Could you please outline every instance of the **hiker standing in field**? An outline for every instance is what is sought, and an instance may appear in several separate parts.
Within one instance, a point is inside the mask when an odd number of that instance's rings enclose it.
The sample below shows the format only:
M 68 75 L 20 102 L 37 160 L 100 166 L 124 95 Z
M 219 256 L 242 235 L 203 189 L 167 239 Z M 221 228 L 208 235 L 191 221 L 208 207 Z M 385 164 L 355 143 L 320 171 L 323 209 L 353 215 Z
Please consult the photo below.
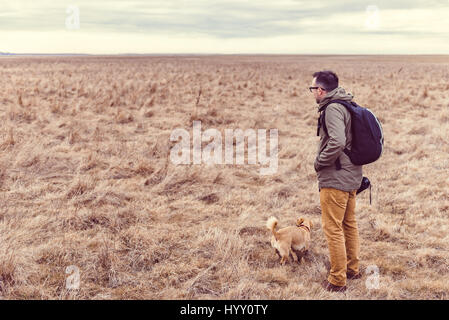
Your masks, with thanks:
M 317 103 L 319 111 L 325 115 L 319 118 L 318 132 L 320 139 L 318 153 L 315 160 L 314 167 L 318 177 L 321 209 L 322 213 L 322 227 L 327 240 L 329 251 L 331 268 L 328 278 L 321 284 L 327 291 L 342 292 L 346 290 L 346 280 L 360 278 L 359 261 L 359 238 L 357 224 L 355 216 L 356 192 L 360 187 L 362 178 L 362 166 L 353 164 L 344 149 L 351 149 L 352 136 L 351 127 L 351 114 L 342 104 L 330 102 L 334 100 L 352 101 L 353 96 L 338 85 L 338 77 L 333 71 L 321 71 L 313 74 L 312 86 L 308 89 L 313 93 Z

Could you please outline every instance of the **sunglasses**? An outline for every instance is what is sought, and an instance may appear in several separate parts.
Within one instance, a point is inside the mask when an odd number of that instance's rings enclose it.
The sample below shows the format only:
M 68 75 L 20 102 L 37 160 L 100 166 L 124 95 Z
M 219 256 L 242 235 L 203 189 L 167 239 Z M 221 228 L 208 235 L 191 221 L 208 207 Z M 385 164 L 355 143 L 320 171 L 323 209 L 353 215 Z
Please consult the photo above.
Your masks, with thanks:
M 309 91 L 312 92 L 312 90 L 320 88 L 324 91 L 325 91 L 323 88 L 319 87 L 309 87 Z

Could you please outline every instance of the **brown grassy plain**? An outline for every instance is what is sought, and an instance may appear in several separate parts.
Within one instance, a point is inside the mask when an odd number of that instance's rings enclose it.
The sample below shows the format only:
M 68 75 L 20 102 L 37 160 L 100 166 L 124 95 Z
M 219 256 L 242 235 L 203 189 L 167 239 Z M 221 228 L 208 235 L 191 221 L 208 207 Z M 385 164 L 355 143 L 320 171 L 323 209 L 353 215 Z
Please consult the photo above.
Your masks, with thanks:
M 449 290 L 449 95 L 449 56 L 153 56 L 148 57 L 5 57 L 0 59 L 0 298 L 7 299 L 447 299 Z M 350 281 L 346 294 L 324 292 L 320 285 L 329 267 L 327 247 L 322 230 L 316 176 L 312 166 L 317 146 L 316 127 L 316 105 L 308 89 L 313 71 L 332 69 L 340 76 L 341 85 L 354 94 L 357 102 L 372 109 L 383 122 L 387 149 L 380 160 L 363 168 L 373 184 L 373 205 L 369 205 L 368 192 L 357 198 L 357 213 L 361 243 L 361 263 L 364 268 L 375 264 L 379 269 L 379 289 L 368 289 L 366 273 L 362 279 Z M 261 176 L 257 165 L 173 165 L 169 160 L 171 131 L 177 127 L 192 131 L 192 120 L 202 120 L 202 129 L 275 128 L 279 129 L 279 169 L 275 175 Z M 271 214 L 279 218 L 281 227 L 293 224 L 299 215 L 311 218 L 314 224 L 310 256 L 300 265 L 290 262 L 282 267 L 270 244 L 265 222 Z M 80 290 L 68 290 L 66 267 L 78 267 L 80 278 Z

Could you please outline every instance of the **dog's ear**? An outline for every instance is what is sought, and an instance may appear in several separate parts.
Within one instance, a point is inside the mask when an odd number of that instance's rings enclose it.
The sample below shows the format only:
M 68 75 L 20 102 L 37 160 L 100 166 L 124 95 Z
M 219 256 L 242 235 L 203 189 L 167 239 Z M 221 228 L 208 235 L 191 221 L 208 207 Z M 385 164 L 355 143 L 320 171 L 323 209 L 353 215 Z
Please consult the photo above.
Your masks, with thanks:
M 303 218 L 299 218 L 297 221 L 297 226 L 300 226 L 304 221 L 304 219 Z

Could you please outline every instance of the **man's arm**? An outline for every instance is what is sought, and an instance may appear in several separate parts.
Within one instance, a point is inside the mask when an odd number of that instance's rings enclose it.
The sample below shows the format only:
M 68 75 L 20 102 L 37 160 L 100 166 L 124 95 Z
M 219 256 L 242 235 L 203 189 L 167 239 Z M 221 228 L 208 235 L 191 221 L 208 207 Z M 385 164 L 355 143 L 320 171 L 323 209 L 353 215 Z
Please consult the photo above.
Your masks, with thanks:
M 326 109 L 325 116 L 325 121 L 329 137 L 329 141 L 324 149 L 316 158 L 314 166 L 316 171 L 320 170 L 324 167 L 333 165 L 345 147 L 346 143 L 345 125 L 344 118 L 344 113 L 338 105 L 334 104 L 330 104 Z

